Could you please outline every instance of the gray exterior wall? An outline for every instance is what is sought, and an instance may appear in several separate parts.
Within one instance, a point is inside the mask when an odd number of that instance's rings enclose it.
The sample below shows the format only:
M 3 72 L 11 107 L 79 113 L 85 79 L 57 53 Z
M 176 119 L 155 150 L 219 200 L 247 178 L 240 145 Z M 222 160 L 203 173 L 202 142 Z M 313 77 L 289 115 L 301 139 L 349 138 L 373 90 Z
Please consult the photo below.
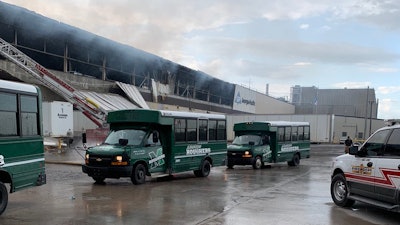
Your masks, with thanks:
M 292 102 L 296 107 L 296 114 L 333 114 L 342 116 L 346 116 L 377 119 L 378 103 L 375 94 L 375 90 L 370 88 L 360 89 L 319 89 L 315 87 L 308 87 L 294 86 L 291 90 L 291 96 Z
M 295 112 L 295 106 L 292 104 L 281 101 L 274 98 L 258 92 L 256 92 L 256 101 L 255 114 L 294 114 Z

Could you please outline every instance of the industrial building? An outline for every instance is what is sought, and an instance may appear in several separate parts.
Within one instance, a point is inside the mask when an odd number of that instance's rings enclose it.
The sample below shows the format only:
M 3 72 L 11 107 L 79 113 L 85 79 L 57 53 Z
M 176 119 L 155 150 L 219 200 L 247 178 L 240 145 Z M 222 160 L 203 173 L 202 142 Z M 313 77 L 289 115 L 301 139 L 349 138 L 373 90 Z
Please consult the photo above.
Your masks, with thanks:
M 103 122 L 100 117 L 94 118 L 74 102 L 70 98 L 70 94 L 76 94 L 96 105 L 104 113 L 114 110 L 129 108 L 144 108 L 187 111 L 196 111 L 227 114 L 228 121 L 236 122 L 234 118 L 242 120 L 253 119 L 282 119 L 307 120 L 308 114 L 326 115 L 331 119 L 324 119 L 334 124 L 332 118 L 337 114 L 344 118 L 351 117 L 365 121 L 371 117 L 370 123 L 364 122 L 364 126 L 359 122 L 354 137 L 367 134 L 364 130 L 375 130 L 382 121 L 376 119 L 377 105 L 373 88 L 366 91 L 367 97 L 360 91 L 359 99 L 363 98 L 360 106 L 350 107 L 348 102 L 343 102 L 341 110 L 333 106 L 342 104 L 332 100 L 328 91 L 301 88 L 292 90 L 293 104 L 241 86 L 221 80 L 203 72 L 194 70 L 133 47 L 121 44 L 69 25 L 59 22 L 23 8 L 0 2 L 0 33 L 2 54 L 0 54 L 0 79 L 10 80 L 36 84 L 42 89 L 43 101 L 63 105 L 59 102 L 69 102 L 74 106 L 72 135 L 80 135 L 82 130 L 96 128 Z M 354 131 L 336 131 L 333 125 L 330 137 L 314 141 L 319 142 L 333 142 L 345 132 L 350 133 Z M 50 85 L 41 78 L 48 75 L 57 81 L 57 85 Z M 371 105 L 371 111 L 363 111 L 363 104 Z M 66 94 L 56 88 L 73 90 Z M 346 96 L 354 94 L 341 91 L 335 91 Z M 48 106 L 50 114 L 58 109 Z M 318 104 L 312 102 L 317 96 Z M 316 123 L 316 131 L 321 124 Z
M 296 114 L 331 114 L 343 116 L 366 118 L 370 118 L 377 119 L 378 103 L 376 98 L 374 89 L 367 88 L 361 89 L 320 89 L 314 86 L 312 87 L 303 87 L 296 85 L 291 88 L 291 101 L 296 107 Z

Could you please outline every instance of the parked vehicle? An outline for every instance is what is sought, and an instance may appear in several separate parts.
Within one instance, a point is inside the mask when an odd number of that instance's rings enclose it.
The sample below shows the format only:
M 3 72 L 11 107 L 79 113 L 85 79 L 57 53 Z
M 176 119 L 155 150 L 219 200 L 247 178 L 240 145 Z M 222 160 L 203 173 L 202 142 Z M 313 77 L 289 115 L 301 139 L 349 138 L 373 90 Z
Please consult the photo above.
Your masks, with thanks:
M 45 163 L 42 126 L 41 95 L 40 89 L 35 86 L 21 83 L 0 80 L 0 171 L 0 215 L 4 212 L 8 203 L 8 192 L 6 184 L 10 185 L 10 193 L 15 192 L 30 187 L 42 185 L 46 183 Z
M 250 122 L 238 123 L 234 125 L 235 137 L 231 145 L 228 146 L 227 163 L 227 168 L 232 168 L 236 165 L 252 165 L 254 169 L 259 169 L 268 163 L 287 162 L 289 166 L 298 166 L 301 158 L 310 158 L 310 127 L 308 122 L 267 121 L 263 122 Z
M 378 130 L 373 134 L 360 146 L 356 145 L 350 148 L 349 153 L 336 157 L 332 164 L 331 181 L 331 185 L 330 190 L 332 199 L 337 206 L 347 207 L 353 205 L 355 201 L 358 201 L 374 205 L 392 211 L 400 211 L 400 140 L 400 126 L 398 121 Z
M 209 175 L 211 166 L 225 165 L 227 147 L 226 134 L 226 121 L 224 115 L 156 110 L 135 109 L 109 112 L 107 120 L 110 125 L 110 133 L 102 145 L 89 148 L 86 152 L 85 163 L 82 167 L 83 172 L 87 174 L 97 182 L 102 182 L 107 178 L 130 177 L 133 184 L 144 184 L 146 176 L 159 177 L 192 170 L 197 177 L 205 177 Z

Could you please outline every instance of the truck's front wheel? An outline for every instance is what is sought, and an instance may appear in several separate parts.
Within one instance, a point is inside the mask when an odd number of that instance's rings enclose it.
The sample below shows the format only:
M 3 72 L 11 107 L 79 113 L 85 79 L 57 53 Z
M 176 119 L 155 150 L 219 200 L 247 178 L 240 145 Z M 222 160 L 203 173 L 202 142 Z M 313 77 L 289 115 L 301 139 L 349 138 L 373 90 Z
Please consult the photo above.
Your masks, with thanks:
M 348 198 L 349 192 L 349 191 L 346 180 L 343 174 L 339 173 L 340 174 L 337 174 L 332 178 L 330 192 L 331 190 L 331 196 L 335 204 L 342 207 L 348 207 L 354 204 L 354 200 Z
M 8 202 L 8 194 L 6 186 L 5 187 L 4 183 L 0 182 L 0 215 L 4 212 L 7 206 Z
M 133 169 L 132 175 L 131 176 L 131 180 L 133 184 L 137 185 L 145 183 L 146 175 L 146 169 L 144 165 L 142 164 L 137 164 Z

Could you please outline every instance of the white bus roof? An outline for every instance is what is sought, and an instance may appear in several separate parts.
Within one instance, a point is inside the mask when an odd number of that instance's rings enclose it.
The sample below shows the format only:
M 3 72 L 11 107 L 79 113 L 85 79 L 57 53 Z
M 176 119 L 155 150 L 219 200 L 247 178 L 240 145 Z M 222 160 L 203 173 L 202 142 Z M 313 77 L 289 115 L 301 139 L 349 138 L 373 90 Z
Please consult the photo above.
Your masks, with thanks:
M 219 114 L 198 113 L 194 112 L 173 111 L 161 110 L 160 110 L 162 116 L 173 117 L 191 118 L 216 119 L 225 119 L 225 115 Z
M 8 81 L 4 80 L 0 80 L 0 89 L 14 90 L 17 91 L 24 92 L 37 93 L 37 90 L 35 86 L 28 84 L 21 83 L 17 82 Z
M 270 126 L 309 126 L 309 122 L 300 122 L 284 121 L 254 121 L 251 123 L 263 123 L 270 124 Z

